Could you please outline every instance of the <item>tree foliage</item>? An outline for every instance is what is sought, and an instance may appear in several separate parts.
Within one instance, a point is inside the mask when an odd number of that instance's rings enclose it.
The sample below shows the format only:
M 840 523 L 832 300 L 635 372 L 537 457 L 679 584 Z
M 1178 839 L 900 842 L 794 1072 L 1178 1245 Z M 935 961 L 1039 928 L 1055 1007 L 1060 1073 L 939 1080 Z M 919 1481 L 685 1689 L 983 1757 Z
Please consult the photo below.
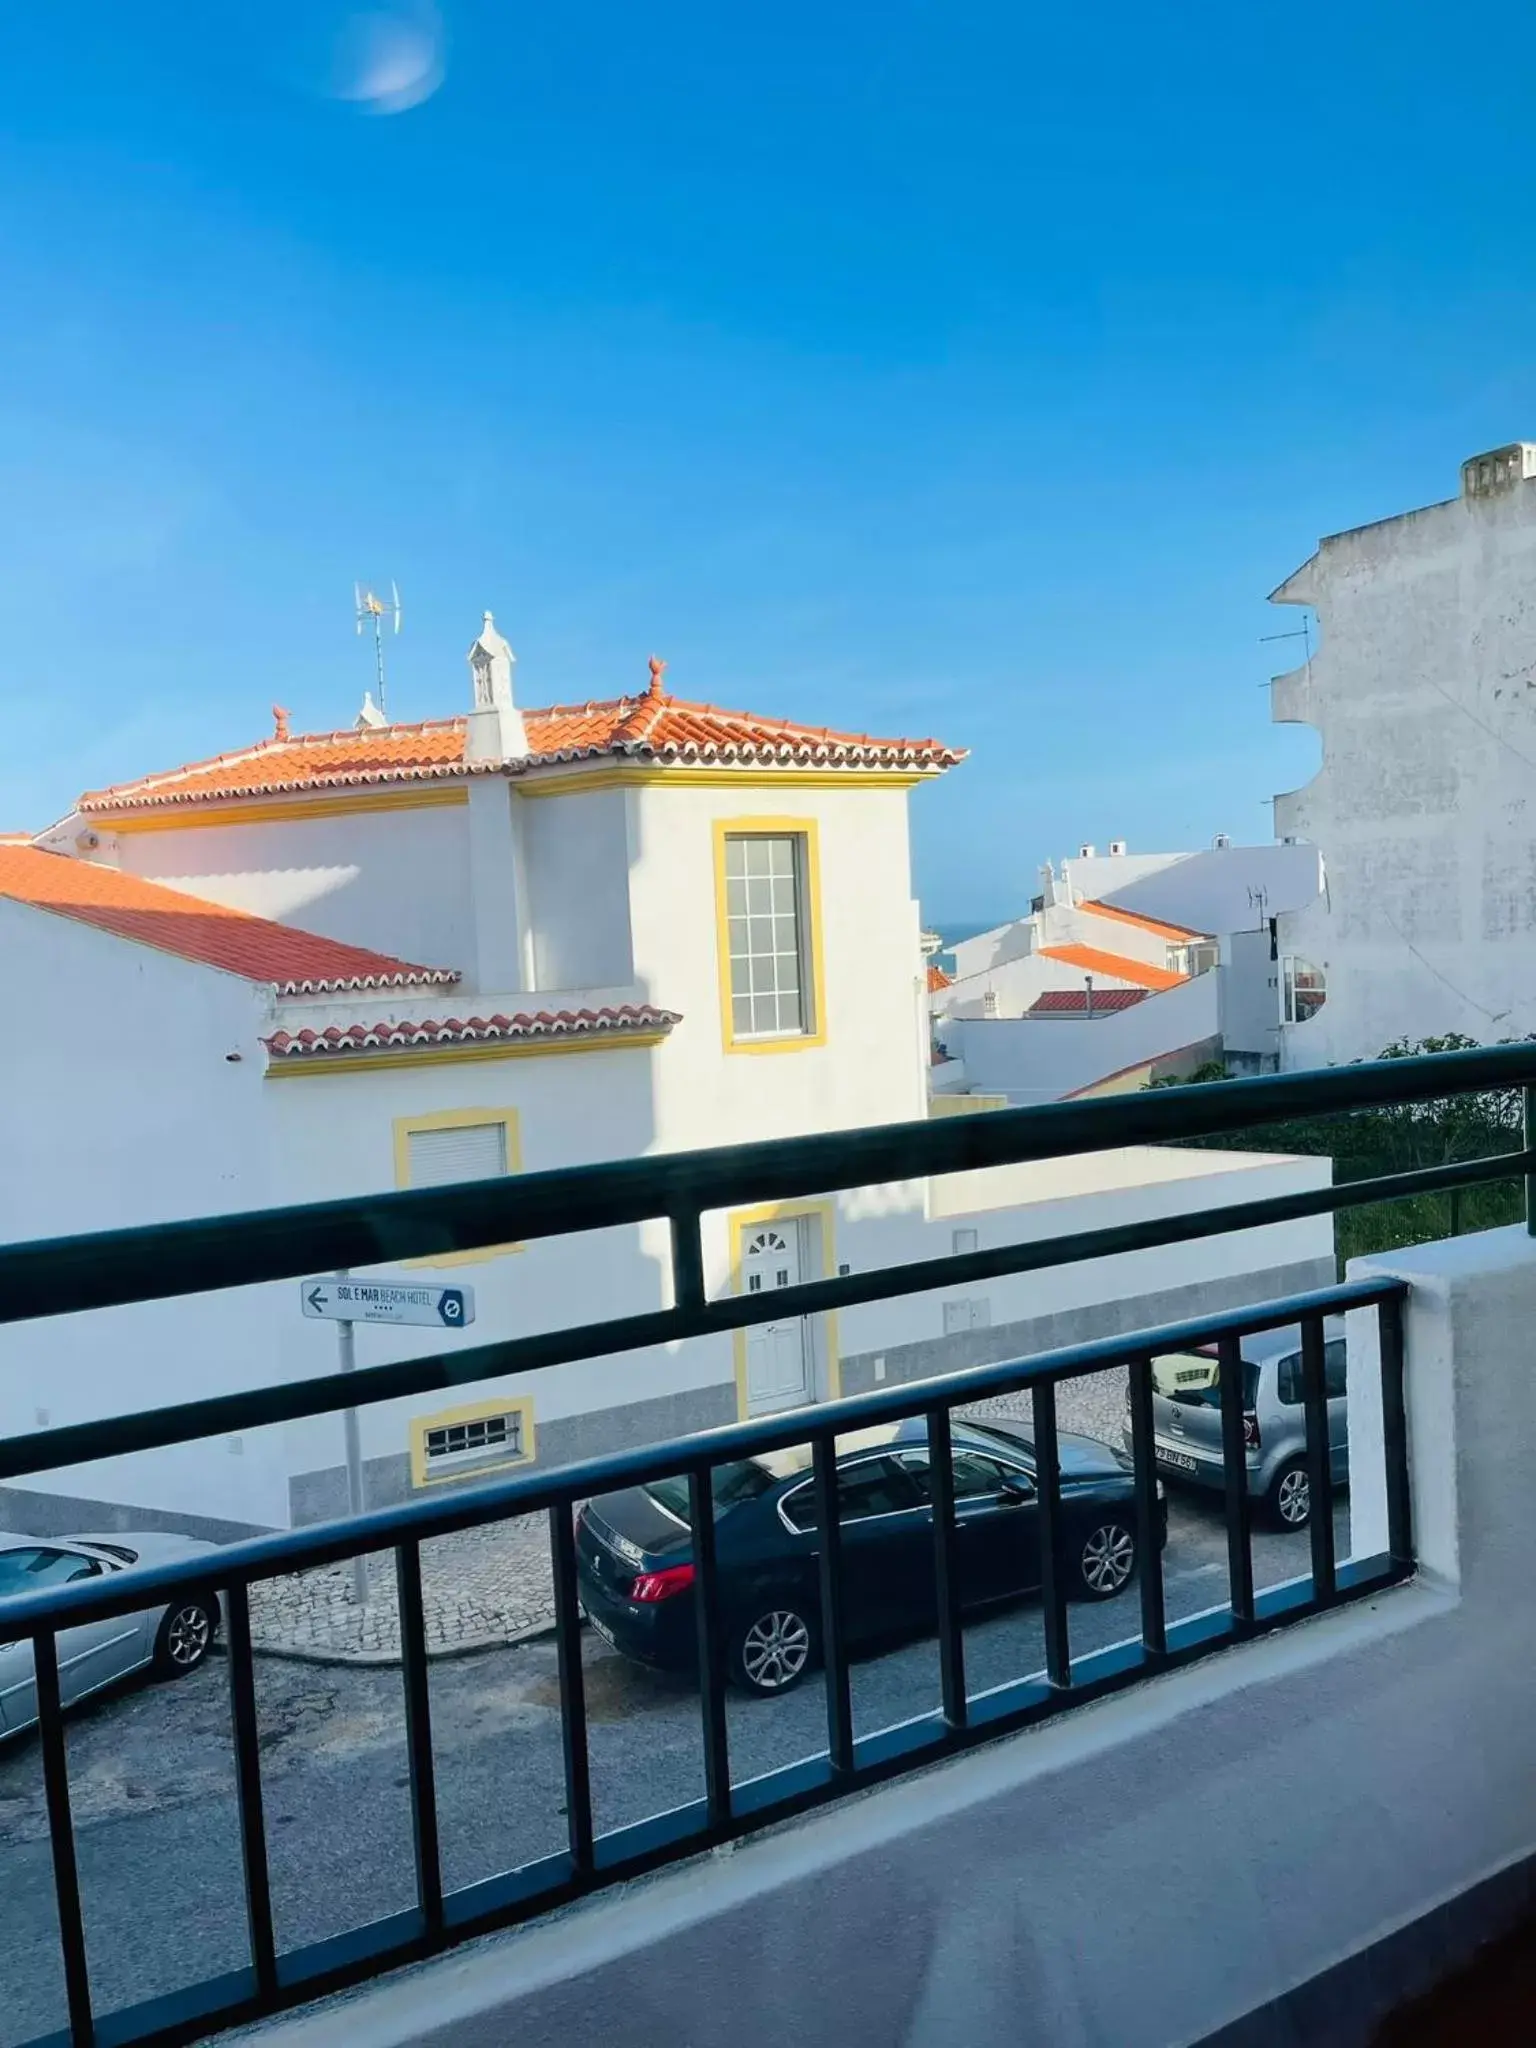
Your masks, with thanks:
M 1338 1184 L 1486 1157 L 1521 1147 L 1522 1091 L 1508 1089 L 1421 1103 L 1395 1105 L 1261 1125 L 1248 1130 L 1185 1141 L 1206 1149 L 1247 1149 L 1331 1157 Z M 1336 1215 L 1336 1247 L 1341 1273 L 1350 1258 L 1522 1220 L 1523 1183 L 1511 1180 L 1342 1209 Z M 1385 1061 L 1474 1048 L 1478 1041 L 1456 1034 L 1416 1041 L 1397 1040 L 1377 1056 Z M 1224 1070 L 1211 1063 L 1180 1082 L 1154 1082 L 1159 1087 L 1226 1080 Z

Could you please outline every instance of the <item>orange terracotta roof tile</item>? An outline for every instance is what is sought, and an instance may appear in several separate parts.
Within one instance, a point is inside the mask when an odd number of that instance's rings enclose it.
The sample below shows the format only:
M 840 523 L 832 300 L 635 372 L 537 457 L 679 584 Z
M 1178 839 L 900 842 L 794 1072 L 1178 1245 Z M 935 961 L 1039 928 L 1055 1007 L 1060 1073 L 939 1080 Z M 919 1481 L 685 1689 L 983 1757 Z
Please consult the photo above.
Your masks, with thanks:
M 571 1010 L 410 1022 L 390 1022 L 277 1032 L 264 1041 L 274 1058 L 285 1061 L 314 1056 L 367 1053 L 371 1051 L 538 1038 L 596 1037 L 617 1039 L 668 1033 L 682 1019 L 678 1013 L 645 1004 Z
M 1173 942 L 1184 942 L 1208 936 L 1188 928 L 1122 909 L 1099 900 L 1086 900 L 1077 905 L 1081 911 L 1130 925 Z
M 1104 975 L 1150 991 L 1161 991 L 1180 984 L 1189 977 L 1169 970 L 1089 946 L 1073 944 L 1058 947 L 1042 948 L 1040 956 L 1079 968 L 1086 973 Z
M 30 847 L 0 844 L 0 895 L 48 912 L 66 916 L 137 943 L 271 986 L 282 995 L 447 984 L 460 979 L 456 970 L 416 966 L 382 954 L 315 935 L 212 902 L 107 867 Z
M 79 800 L 81 811 L 108 814 L 227 798 L 266 796 L 298 791 L 452 778 L 481 773 L 520 774 L 546 766 L 603 757 L 680 765 L 802 766 L 938 773 L 964 758 L 964 753 L 929 739 L 885 739 L 796 724 L 647 693 L 613 700 L 526 710 L 523 715 L 530 749 L 527 759 L 511 762 L 464 760 L 466 718 L 306 735 L 277 734 L 250 747 L 171 771 L 88 793 Z
M 927 989 L 929 993 L 937 993 L 952 985 L 952 977 L 939 967 L 931 964 L 927 968 Z

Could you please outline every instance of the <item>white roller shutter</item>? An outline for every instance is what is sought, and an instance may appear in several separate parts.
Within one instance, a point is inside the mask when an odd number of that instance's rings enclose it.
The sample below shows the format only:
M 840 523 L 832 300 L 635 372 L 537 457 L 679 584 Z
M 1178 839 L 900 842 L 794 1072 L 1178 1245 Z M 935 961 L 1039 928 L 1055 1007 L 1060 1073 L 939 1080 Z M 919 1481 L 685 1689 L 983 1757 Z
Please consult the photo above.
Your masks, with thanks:
M 506 1126 L 500 1122 L 412 1131 L 408 1135 L 410 1185 L 414 1188 L 432 1187 L 505 1175 L 508 1171 Z

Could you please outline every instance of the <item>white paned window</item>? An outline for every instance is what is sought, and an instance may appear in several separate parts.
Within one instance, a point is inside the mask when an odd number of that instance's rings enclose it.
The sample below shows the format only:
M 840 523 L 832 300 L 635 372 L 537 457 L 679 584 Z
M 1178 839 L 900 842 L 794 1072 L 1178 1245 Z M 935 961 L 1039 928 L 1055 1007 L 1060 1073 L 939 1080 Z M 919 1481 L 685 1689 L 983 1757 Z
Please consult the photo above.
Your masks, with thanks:
M 809 1034 L 814 1028 L 814 992 L 810 989 L 805 903 L 805 840 L 801 834 L 729 834 L 725 842 L 725 859 L 732 1035 L 737 1040 Z
M 464 1464 L 479 1464 L 488 1460 L 517 1459 L 523 1455 L 523 1418 L 520 1410 L 427 1427 L 422 1438 L 426 1462 L 431 1471 L 443 1471 Z
M 409 1185 L 414 1188 L 435 1187 L 505 1175 L 509 1169 L 506 1123 L 498 1121 L 458 1126 L 409 1130 L 407 1137 Z
M 989 1298 L 963 1298 L 943 1302 L 943 1327 L 945 1336 L 967 1333 L 973 1330 L 991 1327 L 991 1306 Z

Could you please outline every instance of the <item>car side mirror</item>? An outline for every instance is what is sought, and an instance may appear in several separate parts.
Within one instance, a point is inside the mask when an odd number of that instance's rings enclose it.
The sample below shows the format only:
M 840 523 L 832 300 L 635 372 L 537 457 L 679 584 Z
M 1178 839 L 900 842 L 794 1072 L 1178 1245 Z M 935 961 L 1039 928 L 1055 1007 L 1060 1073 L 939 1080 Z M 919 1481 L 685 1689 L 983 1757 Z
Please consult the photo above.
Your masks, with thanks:
M 1001 1490 L 1001 1497 L 1006 1504 L 1020 1504 L 1028 1501 L 1034 1497 L 1034 1489 L 1025 1479 L 1009 1476 L 1003 1479 Z

